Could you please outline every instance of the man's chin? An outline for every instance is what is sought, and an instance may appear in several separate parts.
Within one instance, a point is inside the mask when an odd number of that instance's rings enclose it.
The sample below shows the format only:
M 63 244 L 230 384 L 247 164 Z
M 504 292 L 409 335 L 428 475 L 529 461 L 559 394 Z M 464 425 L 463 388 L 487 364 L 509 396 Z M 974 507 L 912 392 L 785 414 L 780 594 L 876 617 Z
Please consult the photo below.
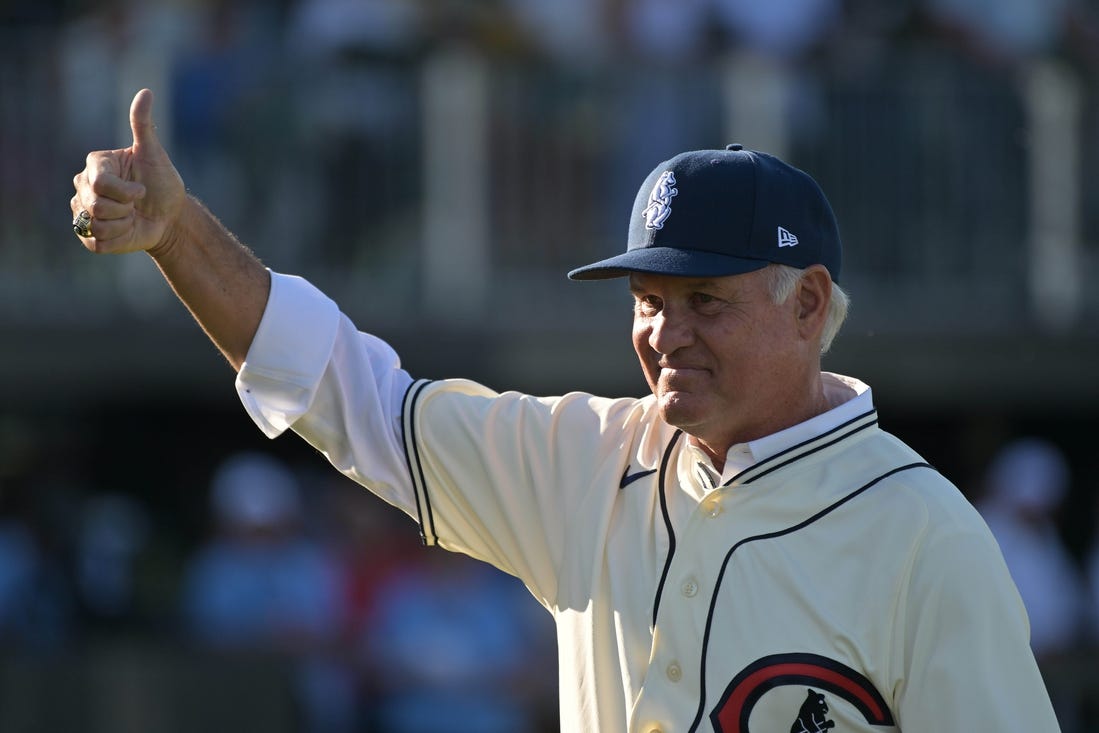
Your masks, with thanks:
M 700 425 L 700 407 L 692 403 L 696 402 L 690 395 L 678 392 L 668 392 L 658 396 L 658 405 L 661 416 L 666 423 L 690 433 L 690 428 Z

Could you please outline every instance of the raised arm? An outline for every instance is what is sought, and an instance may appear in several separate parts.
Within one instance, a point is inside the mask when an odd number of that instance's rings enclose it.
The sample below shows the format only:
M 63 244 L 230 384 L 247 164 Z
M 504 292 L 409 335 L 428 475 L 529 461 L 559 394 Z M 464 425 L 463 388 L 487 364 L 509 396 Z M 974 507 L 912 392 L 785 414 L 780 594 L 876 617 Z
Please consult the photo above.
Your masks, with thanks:
M 86 248 L 94 253 L 117 254 L 145 251 L 152 257 L 178 297 L 183 302 L 228 361 L 239 372 L 264 312 L 270 289 L 270 275 L 257 258 L 232 235 L 198 200 L 187 194 L 182 180 L 159 140 L 152 119 L 153 94 L 145 88 L 136 94 L 129 111 L 134 143 L 128 148 L 92 152 L 87 156 L 85 169 L 74 177 L 75 194 L 70 202 L 74 218 L 74 230 Z M 78 218 L 86 211 L 90 222 Z

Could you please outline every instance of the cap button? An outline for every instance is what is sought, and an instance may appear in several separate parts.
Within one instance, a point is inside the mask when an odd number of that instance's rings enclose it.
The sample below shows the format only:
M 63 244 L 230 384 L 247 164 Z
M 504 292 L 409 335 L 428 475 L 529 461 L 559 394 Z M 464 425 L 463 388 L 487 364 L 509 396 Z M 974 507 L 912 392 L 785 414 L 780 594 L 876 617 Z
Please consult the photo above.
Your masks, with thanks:
M 727 145 L 725 149 L 729 151 L 739 151 L 743 150 L 743 145 L 738 143 L 733 143 Z

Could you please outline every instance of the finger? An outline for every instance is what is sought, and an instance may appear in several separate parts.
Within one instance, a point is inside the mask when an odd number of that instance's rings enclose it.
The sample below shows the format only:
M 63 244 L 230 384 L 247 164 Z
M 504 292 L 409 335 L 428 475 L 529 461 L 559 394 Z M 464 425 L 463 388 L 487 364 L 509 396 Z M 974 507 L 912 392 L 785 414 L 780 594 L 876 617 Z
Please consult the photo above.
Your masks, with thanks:
M 84 173 L 78 173 L 73 179 L 73 183 L 76 189 L 76 194 L 69 202 L 69 206 L 73 211 L 74 217 L 81 211 L 86 211 L 91 214 L 93 219 L 120 219 L 135 208 L 132 201 L 126 200 L 121 201 L 104 196 L 97 196 L 96 191 L 86 184 Z
M 91 228 L 93 237 L 96 242 L 97 250 L 107 252 L 112 250 L 115 243 L 123 242 L 128 243 L 132 237 L 135 224 L 135 217 L 132 211 L 129 216 L 111 220 L 93 219 Z
M 133 149 L 134 155 L 139 157 L 160 154 L 163 150 L 157 135 L 152 116 L 153 100 L 153 93 L 148 89 L 141 89 L 135 96 L 130 107 L 130 122 L 133 135 Z
M 94 220 L 109 221 L 131 217 L 134 211 L 134 204 L 130 202 L 122 202 L 110 198 L 97 196 L 91 200 L 83 202 L 83 209 L 88 211 Z
M 104 199 L 98 199 L 89 203 L 84 201 L 79 195 L 74 195 L 69 202 L 73 217 L 74 227 L 78 216 L 85 212 L 90 215 L 91 220 L 88 226 L 91 235 L 86 239 L 110 240 L 128 233 L 133 230 L 135 219 L 135 210 L 133 204 L 125 204 Z M 75 229 L 78 236 L 85 238 Z
M 98 254 L 130 251 L 136 223 L 136 214 L 132 212 L 129 216 L 114 220 L 107 221 L 96 219 L 92 219 L 87 237 L 73 229 L 75 234 L 87 250 Z
M 87 210 L 94 218 L 98 213 L 106 217 L 117 218 L 120 212 L 115 207 L 132 208 L 133 204 L 130 196 L 110 180 L 110 174 L 101 175 L 97 179 L 97 184 L 93 186 L 85 169 L 73 178 L 74 187 L 76 192 L 71 201 L 74 216 L 82 210 Z M 113 193 L 96 193 L 96 187 L 100 189 L 113 190 Z
M 143 184 L 131 181 L 126 181 L 119 177 L 112 174 L 105 174 L 90 181 L 88 188 L 92 195 L 90 199 L 105 199 L 131 205 L 134 201 L 143 197 L 146 189 Z M 91 203 L 89 197 L 85 197 L 86 203 Z
M 120 159 L 126 155 L 125 151 L 99 151 L 91 153 L 87 157 L 85 170 L 74 178 L 74 185 L 78 192 L 82 192 L 85 204 L 89 204 L 95 198 L 103 197 L 123 202 L 131 202 L 143 196 L 145 192 L 144 184 L 133 181 L 127 181 L 120 176 Z
M 77 226 L 79 217 L 85 210 L 82 202 L 78 194 L 72 197 L 70 201 L 70 207 L 73 217 L 73 233 L 80 239 L 84 246 L 90 250 L 95 251 L 94 234 L 91 230 L 94 224 L 94 220 L 85 228 L 89 236 L 84 236 L 81 229 Z

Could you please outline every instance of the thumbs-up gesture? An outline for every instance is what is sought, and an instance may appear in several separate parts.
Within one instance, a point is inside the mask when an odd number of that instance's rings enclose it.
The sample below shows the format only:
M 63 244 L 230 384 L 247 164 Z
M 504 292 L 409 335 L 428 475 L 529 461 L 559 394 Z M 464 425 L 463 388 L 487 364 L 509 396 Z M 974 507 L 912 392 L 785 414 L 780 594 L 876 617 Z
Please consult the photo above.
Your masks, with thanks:
M 186 198 L 183 182 L 160 142 L 152 118 L 153 94 L 144 88 L 135 95 L 129 112 L 134 143 L 128 148 L 92 152 L 87 156 L 85 169 L 74 177 L 75 194 L 71 200 L 74 229 L 86 248 L 96 253 L 120 253 L 151 250 L 168 245 L 172 228 L 178 219 Z

